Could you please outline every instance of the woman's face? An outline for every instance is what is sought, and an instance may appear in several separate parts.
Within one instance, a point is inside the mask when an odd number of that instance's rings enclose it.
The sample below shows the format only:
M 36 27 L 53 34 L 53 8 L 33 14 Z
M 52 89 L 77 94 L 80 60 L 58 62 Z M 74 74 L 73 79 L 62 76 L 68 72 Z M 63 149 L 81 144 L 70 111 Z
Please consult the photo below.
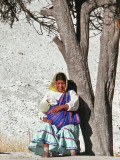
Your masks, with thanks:
M 63 80 L 57 80 L 56 83 L 56 87 L 59 92 L 64 92 L 66 87 L 66 82 Z

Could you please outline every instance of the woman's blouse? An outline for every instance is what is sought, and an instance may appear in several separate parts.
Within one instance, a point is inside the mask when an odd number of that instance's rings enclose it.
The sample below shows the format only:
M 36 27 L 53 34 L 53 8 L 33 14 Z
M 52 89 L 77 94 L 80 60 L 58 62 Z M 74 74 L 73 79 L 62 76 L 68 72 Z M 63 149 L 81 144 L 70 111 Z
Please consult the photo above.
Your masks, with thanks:
M 47 101 L 51 104 L 49 105 L 53 105 L 52 106 L 57 104 L 57 102 L 60 98 L 63 93 L 59 92 L 56 92 L 51 90 L 49 91 L 48 91 L 42 100 L 41 103 L 45 103 Z M 75 91 L 73 90 L 68 91 L 70 92 L 71 101 L 70 99 L 69 103 L 65 103 L 68 104 L 69 107 L 67 111 L 77 111 L 79 106 L 79 97 Z M 41 120 L 43 120 L 43 116 L 44 117 L 47 115 L 39 111 L 39 115 Z

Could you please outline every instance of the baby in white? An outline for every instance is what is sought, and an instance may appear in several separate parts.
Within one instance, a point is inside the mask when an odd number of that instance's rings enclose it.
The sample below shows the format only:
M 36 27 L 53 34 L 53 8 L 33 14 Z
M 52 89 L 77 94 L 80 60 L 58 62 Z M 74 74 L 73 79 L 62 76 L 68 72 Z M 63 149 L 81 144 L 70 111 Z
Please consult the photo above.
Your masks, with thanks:
M 41 112 L 45 114 L 49 109 L 50 107 L 56 104 L 57 104 L 57 100 L 55 99 L 48 99 L 44 102 L 41 102 L 39 109 Z

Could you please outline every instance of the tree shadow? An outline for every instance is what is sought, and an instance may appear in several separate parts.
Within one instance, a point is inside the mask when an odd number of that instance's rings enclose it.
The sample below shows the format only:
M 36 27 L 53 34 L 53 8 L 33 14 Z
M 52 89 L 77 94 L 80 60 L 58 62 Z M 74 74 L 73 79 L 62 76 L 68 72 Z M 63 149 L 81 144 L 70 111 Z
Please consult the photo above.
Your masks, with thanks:
M 75 4 L 76 16 L 76 37 L 78 41 L 79 43 L 80 41 L 80 13 L 82 4 L 87 0 L 75 0 Z
M 79 107 L 78 112 L 81 120 L 81 124 L 80 124 L 84 140 L 85 144 L 85 153 L 80 153 L 81 156 L 81 154 L 84 155 L 89 155 L 93 156 L 95 155 L 93 151 L 92 150 L 92 143 L 90 138 L 93 132 L 92 133 L 92 129 L 89 124 L 89 120 L 91 115 L 91 112 L 88 106 L 84 100 L 80 97 L 79 98 Z M 77 92 L 77 86 L 73 80 L 69 80 L 68 83 L 68 90 L 75 90 L 73 91 Z M 81 144 L 78 144 L 78 148 L 80 145 Z
M 73 80 L 68 80 L 68 90 L 75 90 L 73 91 L 77 92 L 77 86 Z
M 10 154 L 12 153 L 4 152 L 0 152 L 0 154 Z

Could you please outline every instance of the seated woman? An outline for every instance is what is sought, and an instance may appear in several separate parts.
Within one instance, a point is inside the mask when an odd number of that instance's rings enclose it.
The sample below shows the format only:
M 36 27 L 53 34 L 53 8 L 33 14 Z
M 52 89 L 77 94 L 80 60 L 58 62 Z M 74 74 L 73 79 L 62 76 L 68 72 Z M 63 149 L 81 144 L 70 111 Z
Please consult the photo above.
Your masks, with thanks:
M 68 90 L 68 82 L 67 78 L 65 74 L 60 72 L 55 75 L 50 86 L 50 91 L 47 92 L 47 93 L 41 102 L 40 109 L 40 117 L 43 122 L 43 124 L 42 122 L 38 131 L 34 136 L 30 145 L 29 144 L 29 149 L 34 152 L 37 156 L 38 155 L 45 157 L 49 157 L 49 150 L 53 153 L 58 153 L 64 155 L 68 155 L 75 156 L 76 154 L 77 146 L 76 142 L 78 141 L 79 135 L 79 126 L 80 120 L 79 116 L 77 112 L 79 105 L 79 97 L 76 93 L 76 92 L 72 90 Z

